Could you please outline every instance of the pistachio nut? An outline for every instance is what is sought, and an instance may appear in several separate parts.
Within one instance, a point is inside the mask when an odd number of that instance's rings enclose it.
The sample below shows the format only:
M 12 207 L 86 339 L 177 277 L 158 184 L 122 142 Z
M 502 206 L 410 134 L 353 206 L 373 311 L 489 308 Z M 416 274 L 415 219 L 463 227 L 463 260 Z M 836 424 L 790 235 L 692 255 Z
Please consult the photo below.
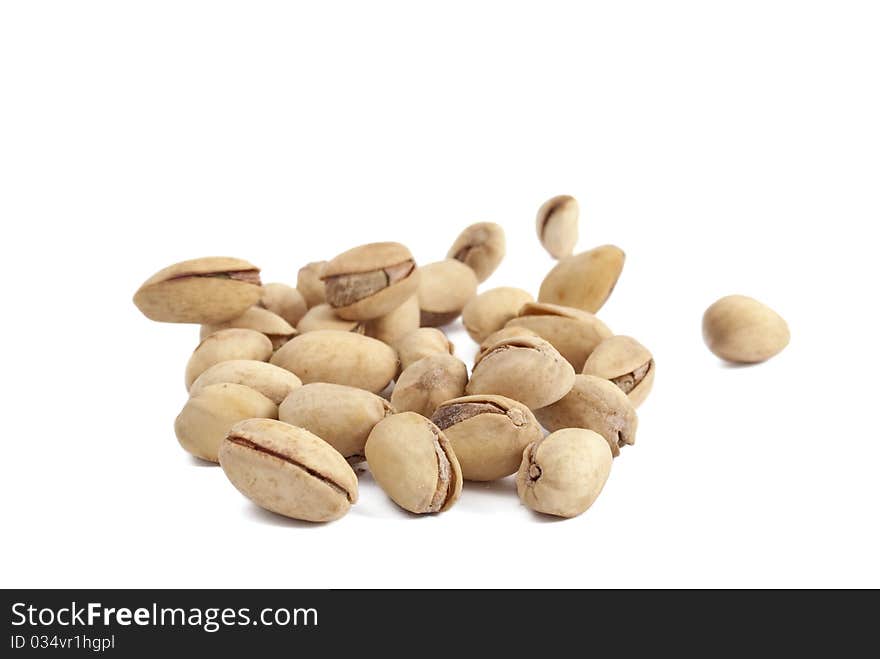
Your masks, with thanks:
M 323 382 L 352 386 L 376 393 L 383 391 L 397 373 L 398 363 L 396 351 L 380 341 L 354 333 L 335 330 L 317 330 L 295 337 L 272 355 L 271 363 L 295 373 L 304 383 Z
M 418 297 L 421 314 L 421 327 L 439 327 L 450 323 L 461 315 L 462 309 L 476 294 L 478 283 L 475 273 L 471 268 L 454 259 L 447 260 L 429 264 L 422 267 L 418 291 Z
M 575 376 L 574 369 L 551 344 L 539 338 L 529 337 L 516 337 L 491 344 L 477 356 L 472 375 L 466 390 L 468 395 L 495 394 L 514 399 L 534 410 L 551 404 L 563 398 L 571 389 Z
M 618 335 L 603 340 L 591 353 L 583 368 L 583 373 L 600 377 L 610 381 L 618 386 L 629 398 L 634 407 L 638 407 L 645 400 L 653 385 L 655 373 L 655 363 L 650 351 L 632 337 Z
M 551 198 L 540 207 L 536 219 L 537 233 L 540 241 L 544 247 L 554 258 L 559 259 L 572 255 L 573 251 L 578 239 L 578 229 L 579 207 L 575 198 L 568 195 L 559 195 Z
M 367 461 L 373 476 L 381 488 L 397 505 L 413 513 L 433 513 L 448 510 L 460 496 L 462 484 L 461 472 L 456 456 L 444 434 L 429 420 L 413 412 L 406 412 L 390 416 L 379 422 L 370 433 L 365 449 Z
M 517 326 L 528 328 L 553 345 L 578 372 L 582 369 L 586 360 L 598 344 L 612 336 L 611 330 L 593 314 L 574 308 L 542 303 L 527 303 L 521 309 L 518 316 L 507 323 L 506 327 Z
M 621 249 L 612 245 L 605 245 L 588 251 L 561 259 L 545 278 L 539 292 L 538 302 L 568 306 L 595 313 L 602 307 L 615 287 L 624 265 L 625 255 Z
M 262 285 L 262 295 L 257 305 L 274 313 L 281 317 L 292 326 L 296 326 L 308 309 L 305 299 L 298 289 L 282 283 L 268 283 Z
M 737 363 L 756 363 L 765 361 L 782 351 L 789 344 L 790 332 L 787 323 L 778 313 L 757 300 L 743 295 L 731 295 L 719 299 L 707 309 L 703 317 L 703 335 L 705 343 L 714 354 L 722 359 Z
M 460 234 L 453 244 L 447 255 L 447 259 L 455 259 L 470 267 L 476 275 L 479 282 L 484 282 L 497 268 L 505 256 L 506 248 L 506 242 L 504 230 L 499 224 L 488 222 L 480 222 L 469 226 Z
M 204 338 L 194 350 L 188 362 L 185 373 L 185 383 L 188 391 L 198 376 L 210 367 L 218 363 L 229 360 L 242 359 L 261 361 L 267 361 L 273 353 L 272 341 L 263 334 L 255 330 L 240 328 L 231 328 L 217 331 Z
M 327 261 L 318 261 L 309 263 L 298 271 L 297 282 L 297 289 L 302 295 L 306 302 L 307 307 L 311 308 L 315 306 L 326 302 L 324 282 L 321 280 Z
M 325 383 L 311 383 L 293 390 L 280 405 L 278 417 L 281 421 L 303 428 L 322 438 L 347 459 L 355 460 L 364 456 L 364 447 L 370 432 L 377 423 L 394 411 L 391 405 L 384 399 L 368 391 L 341 385 Z
M 412 255 L 406 247 L 398 243 L 386 242 L 363 245 L 342 253 L 326 264 L 322 276 L 325 286 L 326 299 L 340 317 L 350 320 L 370 320 L 386 315 L 401 305 L 417 291 L 419 273 Z
M 524 505 L 537 512 L 567 518 L 576 517 L 591 507 L 603 489 L 611 470 L 612 456 L 607 443 L 598 433 L 577 427 L 557 431 L 529 445 L 524 451 L 522 462 L 516 477 L 517 492 Z
M 635 444 L 638 421 L 634 406 L 617 385 L 596 376 L 580 374 L 576 376 L 574 385 L 567 395 L 552 405 L 535 411 L 538 421 L 551 432 L 566 428 L 584 428 L 596 432 L 605 438 L 614 456 L 618 456 L 622 446 Z
M 236 328 L 252 329 L 266 335 L 272 343 L 273 349 L 277 349 L 297 334 L 296 329 L 280 316 L 263 308 L 255 306 L 248 309 L 241 315 L 231 320 L 216 324 L 206 324 L 201 326 L 200 335 L 201 340 L 213 333 L 223 329 Z
M 462 397 L 447 401 L 438 407 L 432 417 L 432 421 L 446 435 L 458 459 L 464 480 L 489 481 L 508 476 L 516 472 L 526 446 L 542 437 L 543 431 L 529 408 L 519 402 L 500 396 L 485 395 Z
M 278 406 L 271 400 L 256 390 L 240 384 L 228 383 L 218 383 L 206 386 L 194 395 L 190 397 L 175 421 L 174 427 L 177 438 L 182 447 L 191 454 L 201 459 L 218 462 L 218 450 L 229 429 L 240 420 L 262 417 L 267 418 L 277 418 Z
M 261 361 L 242 359 L 236 359 L 217 363 L 206 370 L 195 380 L 190 388 L 190 395 L 194 396 L 210 385 L 221 383 L 231 383 L 245 385 L 259 392 L 271 400 L 277 405 L 281 403 L 291 391 L 303 385 L 296 375 L 280 367 Z
M 313 522 L 326 522 L 335 520 L 346 514 L 358 497 L 357 477 L 344 458 L 323 440 L 306 430 L 277 421 L 262 419 L 249 419 L 233 426 L 219 449 L 219 461 L 228 479 L 241 493 L 262 508 L 295 519 Z
M 400 362 L 400 367 L 404 370 L 417 361 L 425 357 L 436 354 L 454 354 L 455 347 L 441 330 L 434 328 L 420 328 L 408 334 L 398 341 L 396 346 Z
M 356 333 L 361 334 L 365 334 L 365 324 L 363 321 L 351 320 L 345 320 L 339 317 L 329 304 L 324 303 L 311 307 L 297 325 L 297 332 L 304 333 L 329 329 Z
M 402 338 L 420 327 L 420 311 L 417 295 L 413 295 L 399 307 L 384 316 L 366 322 L 365 331 L 366 335 L 379 340 L 389 345 L 393 345 Z
M 134 295 L 133 302 L 144 315 L 155 321 L 185 323 L 218 323 L 234 318 L 259 301 L 261 294 L 260 272 L 257 267 L 244 260 L 228 257 L 208 257 L 181 262 L 163 269 L 144 282 Z
M 462 319 L 464 326 L 468 333 L 475 342 L 480 343 L 486 339 L 489 335 L 503 328 L 508 321 L 517 316 L 521 308 L 528 302 L 534 302 L 532 295 L 524 290 L 512 287 L 498 287 L 484 292 L 471 299 L 465 306 L 462 313 Z
M 489 335 L 479 346 L 479 352 L 483 352 L 487 348 L 494 343 L 511 338 L 526 337 L 534 337 L 541 338 L 537 333 L 530 329 L 514 325 L 503 328 Z
M 446 354 L 434 354 L 418 360 L 403 371 L 397 380 L 391 398 L 391 404 L 397 412 L 411 411 L 430 418 L 438 406 L 445 401 L 462 396 L 464 393 L 468 378 L 467 368 L 465 364 L 453 356 Z

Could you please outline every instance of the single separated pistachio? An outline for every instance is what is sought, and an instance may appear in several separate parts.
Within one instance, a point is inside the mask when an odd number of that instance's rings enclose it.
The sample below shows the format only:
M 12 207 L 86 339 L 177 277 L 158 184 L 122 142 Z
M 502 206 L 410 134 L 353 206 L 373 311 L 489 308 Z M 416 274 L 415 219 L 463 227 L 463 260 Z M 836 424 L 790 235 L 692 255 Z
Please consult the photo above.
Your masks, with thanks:
M 614 383 L 628 396 L 633 406 L 637 408 L 647 397 L 653 385 L 655 373 L 655 363 L 650 351 L 632 337 L 618 335 L 603 340 L 591 353 L 583 368 L 583 374 L 598 376 Z
M 534 415 L 525 405 L 511 399 L 500 396 L 485 395 L 462 397 L 447 401 L 438 407 L 431 419 L 444 433 L 451 444 L 458 459 L 464 480 L 489 481 L 508 476 L 516 472 L 526 446 L 542 437 L 543 432 Z
M 571 389 L 575 376 L 574 370 L 552 345 L 543 339 L 531 337 L 517 337 L 503 340 L 489 346 L 477 356 L 472 375 L 466 390 L 468 395 L 495 394 L 514 399 L 534 410 L 551 404 L 563 398 Z
M 354 460 L 363 458 L 365 445 L 369 434 L 378 422 L 393 412 L 393 408 L 385 399 L 362 389 L 327 383 L 312 383 L 293 390 L 279 406 L 279 419 L 294 426 L 303 428 L 322 438 L 347 459 Z
M 619 456 L 621 447 L 635 443 L 638 420 L 634 406 L 617 385 L 596 376 L 580 374 L 576 376 L 574 384 L 569 393 L 559 401 L 547 407 L 534 411 L 538 421 L 551 432 L 567 428 L 582 428 L 594 431 L 603 436 L 611 449 L 613 456 Z
M 785 320 L 771 308 L 752 298 L 741 295 L 731 295 L 719 299 L 707 309 L 703 317 L 703 335 L 705 343 L 715 355 L 727 361 L 739 363 L 755 363 L 762 362 L 776 355 L 788 345 L 790 338 L 789 328 Z
M 365 324 L 363 321 L 351 320 L 345 320 L 339 317 L 329 304 L 324 303 L 311 307 L 297 325 L 297 330 L 300 334 L 320 330 L 324 330 L 329 329 L 356 333 L 361 334 L 365 334 Z
M 413 412 L 406 412 L 390 416 L 379 422 L 370 433 L 365 449 L 367 461 L 374 478 L 381 488 L 397 505 L 413 513 L 433 513 L 448 510 L 459 498 L 462 486 L 461 470 L 455 454 L 443 433 L 429 420 Z
M 537 512 L 567 518 L 575 517 L 590 508 L 601 492 L 609 476 L 613 459 L 607 443 L 598 433 L 577 427 L 557 431 L 530 445 L 525 449 L 516 479 L 517 492 L 524 505 Z
M 499 342 L 507 339 L 523 337 L 532 337 L 541 338 L 537 333 L 530 329 L 523 327 L 513 325 L 501 329 L 491 334 L 480 344 L 478 352 L 482 352 L 495 342 Z
M 200 331 L 200 339 L 204 339 L 211 334 L 223 329 L 236 328 L 252 329 L 266 335 L 272 343 L 273 349 L 278 349 L 297 334 L 296 329 L 280 316 L 266 309 L 256 306 L 248 309 L 238 317 L 222 323 L 202 325 Z
M 538 303 L 527 303 L 521 309 L 518 316 L 507 323 L 506 327 L 519 326 L 533 330 L 536 334 L 553 345 L 578 372 L 582 369 L 586 360 L 595 348 L 604 340 L 612 336 L 611 330 L 593 314 L 579 309 L 557 305 Z
M 175 421 L 174 427 L 177 438 L 182 447 L 191 454 L 204 460 L 217 462 L 219 448 L 229 429 L 236 423 L 242 420 L 261 417 L 277 419 L 278 406 L 271 400 L 259 392 L 247 386 L 231 383 L 219 383 L 206 386 L 194 395 L 190 397 Z
M 451 323 L 461 314 L 464 307 L 476 294 L 478 283 L 476 275 L 471 268 L 454 259 L 447 260 L 429 264 L 422 267 L 418 291 L 418 297 L 421 314 L 421 326 L 426 327 L 438 327 Z
M 547 201 L 539 208 L 536 219 L 537 233 L 540 241 L 544 247 L 554 258 L 559 259 L 572 255 L 573 251 L 578 239 L 578 229 L 579 207 L 575 198 L 567 194 L 553 197 Z
M 144 282 L 133 297 L 134 303 L 144 315 L 155 321 L 185 323 L 218 323 L 234 318 L 259 301 L 262 292 L 258 268 L 244 260 L 228 257 L 208 257 L 181 262 L 163 269 Z
M 401 369 L 405 370 L 412 364 L 425 357 L 436 354 L 454 354 L 455 350 L 454 346 L 440 329 L 433 328 L 420 328 L 408 334 L 398 341 L 395 346 L 397 350 Z
M 318 330 L 295 337 L 272 355 L 271 363 L 295 373 L 304 383 L 323 382 L 352 386 L 376 393 L 383 391 L 397 373 L 398 361 L 394 349 L 377 340 L 354 333 L 331 330 Z
M 521 308 L 528 302 L 534 302 L 532 295 L 523 289 L 511 287 L 498 287 L 484 292 L 476 296 L 465 305 L 462 314 L 462 320 L 465 328 L 470 336 L 475 342 L 480 343 L 486 339 L 489 335 L 503 328 L 508 321 L 517 316 Z
M 260 361 L 266 361 L 271 357 L 273 350 L 272 342 L 263 334 L 252 329 L 236 328 L 218 330 L 204 338 L 194 350 L 188 362 L 185 373 L 185 383 L 188 391 L 196 378 L 206 370 L 217 363 L 237 359 L 246 359 Z
M 322 276 L 325 286 L 326 299 L 340 317 L 349 320 L 370 320 L 386 315 L 401 305 L 416 292 L 419 280 L 419 272 L 410 251 L 400 243 L 387 242 L 362 245 L 341 254 L 326 264 Z
M 621 249 L 612 245 L 605 245 L 585 252 L 564 258 L 548 273 L 540 287 L 538 302 L 574 307 L 594 314 L 602 307 L 615 287 L 624 265 L 625 255 Z
M 309 309 L 315 306 L 326 302 L 324 282 L 321 279 L 327 261 L 319 261 L 309 263 L 298 271 L 297 282 L 297 289 L 303 296 Z
M 391 398 L 391 404 L 397 412 L 411 411 L 430 418 L 439 405 L 445 401 L 462 396 L 468 381 L 467 367 L 462 361 L 448 354 L 435 354 L 419 360 L 405 369 L 397 379 Z
M 384 316 L 367 322 L 365 329 L 366 335 L 393 346 L 399 339 L 420 328 L 420 311 L 417 295 L 413 295 L 399 307 Z
M 228 479 L 242 494 L 264 509 L 295 519 L 313 522 L 326 522 L 335 520 L 346 514 L 358 497 L 357 477 L 344 458 L 323 440 L 306 430 L 277 421 L 262 419 L 249 419 L 233 426 L 219 449 L 219 461 Z
M 287 397 L 290 392 L 302 386 L 301 382 L 297 376 L 289 371 L 265 362 L 245 359 L 236 359 L 217 363 L 206 370 L 195 380 L 190 388 L 190 395 L 194 396 L 210 385 L 221 383 L 231 383 L 245 385 L 261 393 L 278 405 Z
M 282 283 L 263 284 L 261 297 L 258 306 L 274 313 L 281 317 L 291 325 L 295 327 L 308 309 L 305 299 L 301 292 L 297 289 Z
M 479 282 L 484 282 L 497 268 L 505 256 L 506 248 L 506 242 L 504 230 L 499 224 L 488 222 L 480 222 L 469 226 L 458 236 L 447 254 L 447 258 L 458 260 L 471 268 L 476 275 Z

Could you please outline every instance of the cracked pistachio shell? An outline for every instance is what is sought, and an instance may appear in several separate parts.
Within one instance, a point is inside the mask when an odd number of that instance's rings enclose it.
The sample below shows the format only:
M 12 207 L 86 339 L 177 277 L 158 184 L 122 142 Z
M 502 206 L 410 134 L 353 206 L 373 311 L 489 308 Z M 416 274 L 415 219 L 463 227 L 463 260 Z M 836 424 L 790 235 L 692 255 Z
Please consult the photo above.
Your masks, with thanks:
M 519 401 L 533 410 L 552 404 L 566 395 L 571 389 L 575 375 L 574 369 L 552 345 L 540 338 L 528 337 L 519 337 L 500 341 L 487 347 L 477 357 L 471 378 L 466 390 L 468 395 L 489 394 L 501 395 Z
M 318 330 L 336 330 L 356 333 L 361 334 L 365 334 L 365 323 L 361 321 L 351 320 L 345 320 L 339 317 L 329 304 L 319 304 L 309 309 L 297 325 L 297 331 L 300 333 L 312 332 Z
M 241 315 L 224 323 L 202 325 L 200 331 L 200 339 L 204 339 L 211 334 L 223 329 L 236 328 L 251 329 L 266 335 L 272 343 L 273 349 L 277 349 L 297 334 L 296 329 L 280 316 L 266 309 L 254 306 L 248 309 Z
M 539 208 L 536 219 L 536 226 L 539 239 L 544 247 L 554 258 L 559 259 L 572 255 L 573 251 L 578 239 L 578 229 L 579 207 L 575 198 L 568 195 L 562 195 L 551 198 Z
M 379 422 L 371 432 L 365 447 L 366 458 L 373 477 L 386 494 L 400 507 L 417 514 L 441 512 L 449 509 L 457 500 L 461 494 L 462 478 L 458 461 L 446 437 L 430 420 L 411 411 L 390 416 Z
M 618 386 L 629 398 L 634 407 L 638 407 L 649 394 L 654 382 L 655 370 L 654 359 L 648 349 L 631 337 L 619 335 L 605 339 L 595 348 L 586 361 L 582 373 L 589 375 L 593 375 L 610 381 Z
M 465 306 L 462 313 L 462 320 L 465 328 L 470 336 L 475 342 L 480 343 L 486 339 L 489 335 L 503 328 L 508 321 L 516 317 L 524 304 L 535 301 L 532 295 L 523 289 L 511 287 L 498 287 L 484 292 L 471 299 Z
M 471 268 L 454 259 L 427 264 L 421 268 L 421 277 L 418 289 L 418 297 L 421 314 L 421 326 L 426 327 L 438 327 L 451 323 L 461 314 L 464 307 L 476 294 L 478 283 L 475 273 Z
M 507 323 L 506 327 L 519 326 L 532 330 L 539 336 L 553 345 L 578 372 L 582 369 L 586 360 L 599 343 L 612 336 L 611 330 L 593 314 L 575 308 L 539 303 L 527 303 L 522 307 L 518 316 Z
M 261 299 L 257 305 L 281 317 L 292 326 L 296 326 L 308 309 L 305 299 L 298 289 L 282 283 L 269 283 L 263 285 Z
M 318 330 L 297 336 L 279 349 L 271 358 L 271 363 L 295 373 L 304 383 L 323 382 L 351 386 L 376 393 L 383 391 L 397 373 L 398 363 L 396 352 L 392 348 L 377 340 L 354 333 L 334 330 Z
M 402 338 L 420 327 L 420 310 L 417 296 L 413 295 L 398 308 L 384 316 L 367 322 L 365 329 L 366 335 L 381 341 L 389 345 L 393 345 Z
M 384 316 L 397 308 L 417 291 L 419 279 L 419 271 L 409 250 L 399 243 L 387 242 L 362 245 L 341 254 L 326 264 L 322 277 L 325 287 L 326 300 L 340 317 L 349 320 L 370 320 Z
M 625 255 L 621 249 L 612 245 L 605 245 L 588 251 L 561 259 L 545 278 L 539 292 L 538 302 L 574 307 L 594 314 L 602 307 L 615 287 L 624 265 Z
M 779 353 L 788 345 L 790 338 L 789 328 L 785 320 L 771 308 L 752 298 L 740 295 L 731 295 L 719 299 L 707 309 L 703 317 L 703 335 L 705 343 L 714 354 L 722 359 L 737 363 L 756 363 L 765 361 Z
M 411 411 L 430 418 L 439 405 L 445 401 L 462 396 L 468 381 L 467 366 L 454 356 L 446 354 L 436 354 L 424 358 L 414 363 L 404 370 L 398 378 L 391 397 L 391 405 L 399 412 Z
M 480 222 L 469 226 L 458 236 L 447 254 L 447 259 L 455 259 L 470 267 L 476 275 L 479 282 L 484 282 L 497 268 L 505 256 L 506 248 L 506 242 L 504 230 L 499 224 L 488 222 Z
M 254 360 L 237 359 L 220 362 L 207 369 L 195 380 L 190 388 L 190 395 L 194 396 L 210 385 L 222 383 L 231 383 L 245 385 L 259 392 L 271 400 L 277 405 L 281 403 L 291 391 L 303 385 L 296 375 L 286 370 L 268 363 Z
M 516 479 L 517 492 L 524 505 L 537 512 L 567 518 L 574 517 L 583 513 L 596 501 L 609 476 L 613 459 L 607 443 L 601 436 L 588 429 L 570 428 L 557 431 L 530 445 L 525 449 Z
M 594 376 L 581 374 L 576 376 L 574 385 L 569 393 L 559 401 L 535 412 L 538 421 L 551 432 L 567 428 L 584 428 L 596 432 L 605 438 L 614 457 L 618 456 L 622 446 L 635 444 L 638 421 L 634 406 L 620 388 L 607 380 Z
M 264 509 L 295 519 L 313 522 L 326 522 L 335 520 L 345 515 L 358 497 L 357 477 L 343 457 L 323 440 L 306 430 L 277 421 L 262 419 L 250 419 L 234 425 L 219 450 L 219 461 L 228 479 L 242 494 Z
M 279 419 L 294 426 L 301 427 L 322 438 L 346 458 L 363 458 L 365 443 L 374 426 L 385 417 L 393 413 L 393 407 L 384 399 L 368 391 L 347 386 L 325 383 L 311 383 L 292 391 L 279 407 Z
M 133 299 L 134 303 L 144 315 L 155 321 L 185 323 L 218 323 L 234 318 L 259 301 L 262 292 L 258 268 L 244 260 L 228 257 L 208 257 L 181 262 L 165 268 L 148 279 L 136 292 Z
M 201 459 L 218 462 L 218 450 L 229 429 L 236 423 L 245 419 L 261 417 L 277 419 L 278 405 L 259 392 L 246 386 L 232 383 L 219 383 L 206 386 L 194 395 L 190 397 L 175 421 L 174 427 L 177 438 L 182 447 L 191 454 Z
M 321 278 L 327 261 L 318 261 L 309 263 L 298 271 L 297 282 L 297 289 L 302 295 L 305 300 L 307 307 L 311 308 L 315 306 L 326 302 L 324 284 Z
M 491 334 L 480 344 L 478 353 L 485 351 L 488 347 L 494 343 L 510 339 L 525 337 L 541 338 L 537 333 L 530 329 L 523 327 L 513 325 L 513 326 L 503 328 Z
M 255 330 L 240 328 L 231 328 L 217 331 L 204 338 L 194 350 L 187 364 L 185 374 L 185 383 L 188 391 L 196 379 L 206 370 L 217 363 L 237 359 L 244 359 L 260 361 L 268 361 L 273 351 L 272 343 L 267 336 Z
M 491 481 L 514 474 L 520 464 L 525 446 L 542 438 L 543 432 L 534 415 L 525 405 L 511 399 L 500 396 L 485 395 L 460 397 L 443 403 L 432 416 L 432 420 L 444 433 L 452 445 L 459 462 L 464 480 Z
M 420 328 L 408 334 L 397 342 L 396 346 L 400 362 L 400 367 L 404 370 L 417 361 L 425 357 L 436 354 L 453 354 L 455 349 L 453 345 L 441 330 L 434 328 Z

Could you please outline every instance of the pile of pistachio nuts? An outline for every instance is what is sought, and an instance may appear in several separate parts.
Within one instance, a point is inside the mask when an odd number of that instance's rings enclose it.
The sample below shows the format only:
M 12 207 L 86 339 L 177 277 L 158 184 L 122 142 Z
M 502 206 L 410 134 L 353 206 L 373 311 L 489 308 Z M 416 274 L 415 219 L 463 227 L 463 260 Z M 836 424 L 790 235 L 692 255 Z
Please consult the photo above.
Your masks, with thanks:
M 480 223 L 467 227 L 453 243 L 445 259 L 419 267 L 409 249 L 396 242 L 371 243 L 351 249 L 326 262 L 309 263 L 300 269 L 295 287 L 280 283 L 261 284 L 259 268 L 238 258 L 206 257 L 175 264 L 156 273 L 137 290 L 133 303 L 154 321 L 200 324 L 202 337 L 185 368 L 185 382 L 189 398 L 173 425 L 181 447 L 198 458 L 219 463 L 232 485 L 262 508 L 296 519 L 325 523 L 342 517 L 358 499 L 358 477 L 352 467 L 365 462 L 378 485 L 399 507 L 416 514 L 446 511 L 460 498 L 463 480 L 492 481 L 516 474 L 516 489 L 523 504 L 537 512 L 569 518 L 585 512 L 599 495 L 622 448 L 636 443 L 637 409 L 651 391 L 656 368 L 650 351 L 630 336 L 616 335 L 595 315 L 612 292 L 624 266 L 624 251 L 610 244 L 575 254 L 580 210 L 573 196 L 553 197 L 539 208 L 536 222 L 539 241 L 558 262 L 546 276 L 535 300 L 530 292 L 509 286 L 478 291 L 505 256 L 505 234 L 497 223 Z M 717 301 L 704 316 L 705 341 L 719 356 L 737 361 L 760 361 L 783 349 L 789 332 L 782 318 L 750 297 L 734 296 Z M 454 347 L 441 328 L 459 319 L 480 348 L 471 370 L 454 355 Z

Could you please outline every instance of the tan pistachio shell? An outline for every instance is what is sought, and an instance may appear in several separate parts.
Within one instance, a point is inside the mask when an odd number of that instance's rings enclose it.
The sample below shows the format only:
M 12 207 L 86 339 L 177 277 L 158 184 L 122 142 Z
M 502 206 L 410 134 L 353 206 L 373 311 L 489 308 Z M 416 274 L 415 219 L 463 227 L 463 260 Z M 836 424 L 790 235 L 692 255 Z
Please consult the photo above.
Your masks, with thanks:
M 602 491 L 610 473 L 613 459 L 607 443 L 599 434 L 586 429 L 570 428 L 557 431 L 530 445 L 523 453 L 522 463 L 516 477 L 517 492 L 524 505 L 537 512 L 567 518 L 576 517 L 591 507 Z
M 575 198 L 567 194 L 553 197 L 547 201 L 539 208 L 536 219 L 536 226 L 539 239 L 544 247 L 553 258 L 560 259 L 572 255 L 574 249 L 578 239 L 578 229 L 579 207 Z
M 222 323 L 202 325 L 200 329 L 200 339 L 204 339 L 211 334 L 223 329 L 236 328 L 252 329 L 266 335 L 272 343 L 273 349 L 277 349 L 297 334 L 296 329 L 280 316 L 264 308 L 255 306 L 248 309 L 238 317 Z
M 214 462 L 218 462 L 218 450 L 229 429 L 240 420 L 260 417 L 277 418 L 278 406 L 268 398 L 259 392 L 246 386 L 232 383 L 219 383 L 206 386 L 190 397 L 175 421 L 174 427 L 177 438 L 182 447 L 191 454 L 201 459 Z
M 398 341 L 396 346 L 400 362 L 400 367 L 404 370 L 417 361 L 425 357 L 436 354 L 454 354 L 455 347 L 441 330 L 434 328 L 420 328 L 408 334 Z
M 465 306 L 462 313 L 462 319 L 464 326 L 468 333 L 475 342 L 480 343 L 486 339 L 489 335 L 503 328 L 507 322 L 516 317 L 524 304 L 534 301 L 533 295 L 522 289 L 513 287 L 498 287 L 484 292 L 471 299 Z
M 643 345 L 630 336 L 618 335 L 603 340 L 592 352 L 586 361 L 582 373 L 589 375 L 594 375 L 610 381 L 617 385 L 629 398 L 634 407 L 639 407 L 649 394 L 653 385 L 655 374 L 655 363 L 652 355 Z
M 508 476 L 516 472 L 520 464 L 525 447 L 543 436 L 543 431 L 529 408 L 519 402 L 500 396 L 485 395 L 460 397 L 448 401 L 439 406 L 432 416 L 432 422 L 442 430 L 452 445 L 459 462 L 464 480 L 491 481 Z
M 324 282 L 321 279 L 327 261 L 317 261 L 309 263 L 301 268 L 298 272 L 297 281 L 297 289 L 302 295 L 306 302 L 308 309 L 326 302 Z
M 390 498 L 403 509 L 417 514 L 440 512 L 447 510 L 459 499 L 462 486 L 461 470 L 453 449 L 444 435 L 431 421 L 413 412 L 406 412 L 390 416 L 379 422 L 371 432 L 365 447 L 366 458 L 374 479 Z
M 140 286 L 133 298 L 134 303 L 144 315 L 155 321 L 183 323 L 218 323 L 234 318 L 259 301 L 262 292 L 258 268 L 247 261 L 230 257 L 206 257 L 181 262 L 160 270 Z
M 538 421 L 551 432 L 567 428 L 585 428 L 598 433 L 606 439 L 614 457 L 618 456 L 622 446 L 635 444 L 638 420 L 635 408 L 619 387 L 605 379 L 590 375 L 576 375 L 574 385 L 565 397 L 551 405 L 534 411 Z
M 380 341 L 354 333 L 334 330 L 317 330 L 296 337 L 280 348 L 271 358 L 271 363 L 295 373 L 304 383 L 323 382 L 352 386 L 376 393 L 383 391 L 397 373 L 398 363 L 396 351 Z
M 188 391 L 196 378 L 206 370 L 217 363 L 237 359 L 244 359 L 260 361 L 266 361 L 272 356 L 273 348 L 271 340 L 265 335 L 255 330 L 240 328 L 231 328 L 217 331 L 204 338 L 194 350 L 188 362 L 185 373 L 185 383 Z
M 533 330 L 515 325 L 503 328 L 489 335 L 479 346 L 479 352 L 485 351 L 488 347 L 494 343 L 509 339 L 523 337 L 527 337 L 542 338 Z
M 305 298 L 298 289 L 282 283 L 268 283 L 263 285 L 261 298 L 258 305 L 283 318 L 286 322 L 295 327 L 308 309 Z
M 271 400 L 277 405 L 281 403 L 291 391 L 303 385 L 297 376 L 289 371 L 265 362 L 245 359 L 236 359 L 217 363 L 206 370 L 195 380 L 190 388 L 190 395 L 194 396 L 210 385 L 221 383 L 233 383 L 247 386 L 259 392 Z
M 329 304 L 319 304 L 310 308 L 297 325 L 297 329 L 299 333 L 304 333 L 328 329 L 365 334 L 365 324 L 363 321 L 351 320 L 345 320 L 339 317 Z
M 504 230 L 499 224 L 488 222 L 480 222 L 468 226 L 457 238 L 447 254 L 447 259 L 455 259 L 470 267 L 475 273 L 480 283 L 486 281 L 497 268 L 505 256 L 506 248 L 506 242 Z
M 468 374 L 466 365 L 455 357 L 447 354 L 437 354 L 428 356 L 414 363 L 404 370 L 398 378 L 391 397 L 391 404 L 397 412 L 411 411 L 430 418 L 438 406 L 445 401 L 462 396 L 468 381 Z
M 612 245 L 605 245 L 588 251 L 561 259 L 545 278 L 541 286 L 538 298 L 539 302 L 574 307 L 594 314 L 602 307 L 615 287 L 624 265 L 625 255 L 621 249 Z
M 418 289 L 418 299 L 421 312 L 421 326 L 426 327 L 437 327 L 449 324 L 461 315 L 463 307 L 476 295 L 478 280 L 473 270 L 465 264 L 453 259 L 427 264 L 421 268 L 421 277 Z
M 386 315 L 366 322 L 365 334 L 392 346 L 402 338 L 420 327 L 420 312 L 417 294 L 413 295 L 399 307 Z
M 358 499 L 357 477 L 343 457 L 323 440 L 306 430 L 277 421 L 250 419 L 237 424 L 231 428 L 219 451 L 219 461 L 230 482 L 245 496 L 262 508 L 295 519 L 313 522 L 327 522 L 341 518 Z
M 707 309 L 703 317 L 703 336 L 707 346 L 716 356 L 728 361 L 738 363 L 756 363 L 765 361 L 782 351 L 790 342 L 790 331 L 786 322 L 778 313 L 759 301 L 743 295 L 731 295 L 719 299 Z

